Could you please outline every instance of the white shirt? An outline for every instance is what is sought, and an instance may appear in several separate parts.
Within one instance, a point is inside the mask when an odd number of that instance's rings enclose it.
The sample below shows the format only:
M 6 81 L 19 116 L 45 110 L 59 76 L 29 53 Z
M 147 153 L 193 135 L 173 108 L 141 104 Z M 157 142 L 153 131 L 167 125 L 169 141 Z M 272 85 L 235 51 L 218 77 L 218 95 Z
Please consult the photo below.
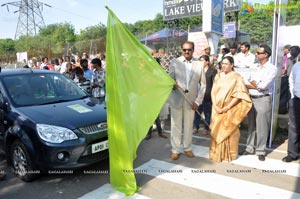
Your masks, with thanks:
M 238 54 L 237 53 L 233 54 L 235 55 L 231 54 L 231 52 L 228 53 L 224 55 L 226 56 L 223 57 L 229 56 L 233 57 L 234 61 L 234 66 L 236 66 L 236 64 L 238 61 Z
M 241 52 L 239 54 L 238 52 L 237 58 L 233 61 L 237 61 L 237 63 L 235 63 L 235 66 L 243 68 L 248 68 L 253 66 L 255 59 L 255 55 L 250 52 L 249 52 L 246 54 L 245 54 Z
M 189 90 L 189 80 L 192 64 L 192 62 L 185 61 L 185 63 L 184 61 L 185 65 L 186 79 L 186 90 Z
M 69 62 L 63 62 L 62 64 L 59 72 L 62 74 L 65 72 L 66 72 L 67 67 L 67 63 Z
M 259 64 L 255 67 L 250 68 L 249 72 L 249 76 L 245 78 L 245 84 L 248 85 L 249 85 L 252 80 L 256 81 L 257 87 L 257 89 L 249 89 L 249 94 L 255 96 L 263 95 L 268 94 L 272 95 L 273 91 L 274 81 L 277 74 L 277 69 L 274 65 L 269 62 L 268 62 L 261 66 Z
M 291 98 L 294 98 L 295 95 L 296 97 L 300 98 L 300 62 L 296 62 L 298 63 L 295 63 L 292 69 L 292 71 L 289 77 L 289 84 L 291 96 Z

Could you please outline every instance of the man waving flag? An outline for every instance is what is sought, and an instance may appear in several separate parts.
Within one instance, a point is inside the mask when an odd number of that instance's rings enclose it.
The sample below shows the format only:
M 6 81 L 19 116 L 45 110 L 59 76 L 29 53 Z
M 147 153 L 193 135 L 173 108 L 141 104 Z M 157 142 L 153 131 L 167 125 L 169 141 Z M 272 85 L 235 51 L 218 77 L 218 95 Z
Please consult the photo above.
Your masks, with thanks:
M 120 21 L 110 9 L 106 7 L 108 11 L 107 38 L 106 56 L 107 60 L 106 70 L 106 77 L 108 129 L 110 169 L 110 183 L 116 189 L 128 195 L 133 195 L 138 189 L 135 177 L 133 166 L 133 161 L 136 157 L 136 151 L 138 146 L 145 136 L 147 132 L 157 116 L 170 93 L 173 86 L 174 82 L 149 53 L 145 48 L 130 32 Z

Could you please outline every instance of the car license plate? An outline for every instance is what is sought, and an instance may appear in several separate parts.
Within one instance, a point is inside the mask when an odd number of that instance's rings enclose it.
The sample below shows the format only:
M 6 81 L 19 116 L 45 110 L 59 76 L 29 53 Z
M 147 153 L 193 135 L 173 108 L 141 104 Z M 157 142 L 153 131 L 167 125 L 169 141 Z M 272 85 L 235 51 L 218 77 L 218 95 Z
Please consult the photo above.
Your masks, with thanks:
M 92 153 L 96 153 L 102 151 L 106 149 L 108 149 L 108 140 L 98 143 L 92 145 Z

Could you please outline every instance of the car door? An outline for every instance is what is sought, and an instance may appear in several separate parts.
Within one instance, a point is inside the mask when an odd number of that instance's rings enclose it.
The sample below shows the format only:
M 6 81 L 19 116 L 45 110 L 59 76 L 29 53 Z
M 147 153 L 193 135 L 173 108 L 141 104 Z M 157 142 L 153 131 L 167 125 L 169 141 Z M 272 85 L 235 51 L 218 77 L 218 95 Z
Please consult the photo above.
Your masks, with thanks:
M 5 125 L 4 121 L 5 111 L 4 109 L 5 105 L 2 89 L 0 84 L 0 149 L 3 149 L 4 139 Z

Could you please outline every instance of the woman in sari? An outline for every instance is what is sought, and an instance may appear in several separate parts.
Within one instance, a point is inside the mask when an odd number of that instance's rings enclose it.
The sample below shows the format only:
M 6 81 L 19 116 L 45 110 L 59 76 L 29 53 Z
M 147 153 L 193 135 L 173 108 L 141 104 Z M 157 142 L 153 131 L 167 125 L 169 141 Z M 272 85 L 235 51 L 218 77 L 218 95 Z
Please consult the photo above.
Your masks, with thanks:
M 243 120 L 252 106 L 252 102 L 249 95 L 248 91 L 245 85 L 242 77 L 237 73 L 233 71 L 234 61 L 232 57 L 228 56 L 223 58 L 221 66 L 221 72 L 216 75 L 214 80 L 213 87 L 211 93 L 212 101 L 213 105 L 211 122 L 210 126 L 211 130 L 210 159 L 217 162 L 226 161 L 231 161 L 236 159 L 238 154 L 238 145 L 240 136 L 239 125 Z

